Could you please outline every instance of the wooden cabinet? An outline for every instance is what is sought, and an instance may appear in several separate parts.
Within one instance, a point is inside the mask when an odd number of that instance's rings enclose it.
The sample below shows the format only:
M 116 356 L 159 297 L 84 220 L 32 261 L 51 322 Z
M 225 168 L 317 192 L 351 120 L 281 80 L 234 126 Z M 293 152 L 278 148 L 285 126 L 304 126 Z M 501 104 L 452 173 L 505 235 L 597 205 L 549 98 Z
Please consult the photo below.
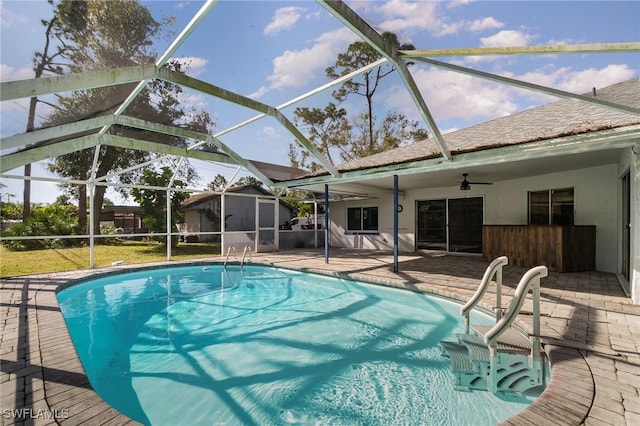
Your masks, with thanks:
M 595 271 L 596 226 L 533 225 L 484 225 L 483 230 L 483 255 L 486 260 L 491 260 L 500 256 L 508 256 L 510 265 L 529 267 L 540 265 L 546 265 L 551 271 L 564 272 Z

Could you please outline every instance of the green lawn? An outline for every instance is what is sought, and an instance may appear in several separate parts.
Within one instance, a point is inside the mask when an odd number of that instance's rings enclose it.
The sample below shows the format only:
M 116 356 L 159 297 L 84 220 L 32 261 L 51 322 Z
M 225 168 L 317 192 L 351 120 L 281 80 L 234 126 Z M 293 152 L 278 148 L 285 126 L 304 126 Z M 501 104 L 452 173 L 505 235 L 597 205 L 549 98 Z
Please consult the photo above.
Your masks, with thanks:
M 10 252 L 4 246 L 0 246 L 0 276 L 4 277 L 85 269 L 89 267 L 89 247 L 84 247 Z M 130 242 L 125 242 L 115 245 L 95 245 L 95 267 L 108 266 L 117 261 L 122 261 L 126 264 L 146 263 L 166 260 L 166 250 L 163 245 L 156 243 Z M 182 244 L 172 250 L 172 260 L 179 260 L 219 256 L 220 252 L 219 244 L 194 243 Z

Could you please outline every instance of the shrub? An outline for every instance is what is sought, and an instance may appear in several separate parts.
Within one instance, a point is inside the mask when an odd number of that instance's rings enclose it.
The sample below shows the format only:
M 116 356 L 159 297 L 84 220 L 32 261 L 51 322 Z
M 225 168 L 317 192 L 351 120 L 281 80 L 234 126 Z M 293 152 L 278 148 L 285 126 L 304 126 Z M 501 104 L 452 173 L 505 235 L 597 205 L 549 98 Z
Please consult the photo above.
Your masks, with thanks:
M 2 234 L 3 237 L 36 236 L 75 235 L 78 227 L 77 211 L 75 207 L 71 205 L 53 204 L 36 208 L 26 223 L 14 226 Z M 80 240 L 72 239 L 35 239 L 33 240 L 23 240 L 3 241 L 2 244 L 12 251 L 68 247 L 80 244 Z

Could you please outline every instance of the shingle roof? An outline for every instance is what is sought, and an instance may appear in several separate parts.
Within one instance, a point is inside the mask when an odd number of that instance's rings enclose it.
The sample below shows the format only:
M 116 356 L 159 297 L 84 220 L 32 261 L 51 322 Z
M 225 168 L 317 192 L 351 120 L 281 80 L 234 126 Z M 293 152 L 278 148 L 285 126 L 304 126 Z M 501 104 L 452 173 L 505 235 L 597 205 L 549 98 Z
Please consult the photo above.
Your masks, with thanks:
M 255 160 L 247 160 L 250 162 L 262 172 L 262 173 L 273 181 L 282 181 L 294 179 L 302 176 L 306 174 L 306 171 L 298 168 L 291 167 L 268 163 L 263 162 Z
M 181 203 L 180 208 L 186 208 L 198 204 L 207 200 L 215 198 L 220 196 L 218 194 L 208 193 L 197 193 L 192 195 Z
M 207 200 L 216 198 L 220 196 L 220 193 L 197 193 L 192 195 L 181 203 L 181 208 L 185 208 L 194 205 L 198 204 Z M 241 186 L 233 186 L 229 188 L 224 192 L 229 193 L 249 193 L 254 192 L 260 193 L 264 195 L 274 195 L 268 191 L 263 188 L 256 185 L 243 185 Z
M 574 99 L 565 99 L 559 101 L 446 134 L 442 137 L 453 155 L 457 154 L 562 137 L 633 125 L 640 124 L 640 115 L 622 112 Z M 340 171 L 350 171 L 403 163 L 431 158 L 440 157 L 440 152 L 431 138 L 412 144 L 345 163 L 335 167 Z M 635 78 L 596 91 L 597 98 L 611 102 L 640 108 L 640 78 Z M 322 172 L 308 174 L 308 176 L 327 174 Z
M 181 203 L 180 208 L 185 209 L 209 200 L 220 197 L 220 193 L 213 193 L 207 192 L 205 193 L 195 193 Z M 254 185 L 244 185 L 240 186 L 233 186 L 224 191 L 227 193 L 244 193 L 251 194 L 273 196 L 273 193 L 260 186 Z M 279 203 L 294 210 L 296 209 L 287 203 L 287 202 L 281 199 Z

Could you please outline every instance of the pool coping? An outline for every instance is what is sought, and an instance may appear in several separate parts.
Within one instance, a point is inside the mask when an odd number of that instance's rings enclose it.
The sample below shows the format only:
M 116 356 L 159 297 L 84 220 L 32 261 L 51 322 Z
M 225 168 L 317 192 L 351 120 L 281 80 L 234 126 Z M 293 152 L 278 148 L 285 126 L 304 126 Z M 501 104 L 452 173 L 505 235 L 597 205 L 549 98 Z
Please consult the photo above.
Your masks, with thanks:
M 2 359 L 13 350 L 16 363 L 2 369 L 2 394 L 3 424 L 86 424 L 130 425 L 138 423 L 121 414 L 104 402 L 91 388 L 75 351 L 59 309 L 55 295 L 58 290 L 96 276 L 132 271 L 161 268 L 167 265 L 179 266 L 221 263 L 219 258 L 141 265 L 131 265 L 25 277 L 2 279 L 2 290 L 13 291 L 3 324 Z M 517 415 L 501 423 L 505 425 L 606 423 L 606 413 L 590 417 L 596 398 L 594 377 L 585 357 L 599 352 L 594 345 L 574 348 L 547 344 L 545 349 L 551 364 L 551 379 L 542 395 L 533 404 Z M 433 286 L 415 279 L 393 279 L 394 275 L 382 274 L 364 275 L 321 264 L 307 265 L 302 262 L 290 262 L 285 254 L 274 253 L 264 256 L 255 256 L 254 263 L 357 279 L 369 282 L 423 292 L 463 302 L 469 297 L 450 281 L 447 285 Z M 35 419 L 29 418 L 24 421 L 6 416 L 6 407 L 10 406 L 12 398 L 15 409 L 29 406 L 31 416 L 44 414 Z M 523 330 L 528 327 L 527 322 L 518 321 Z M 610 350 L 607 356 L 617 352 Z M 625 424 L 618 421 L 610 424 Z M 387 265 L 378 268 L 388 269 Z M 607 352 L 603 345 L 602 352 Z M 633 412 L 630 418 L 635 419 Z

